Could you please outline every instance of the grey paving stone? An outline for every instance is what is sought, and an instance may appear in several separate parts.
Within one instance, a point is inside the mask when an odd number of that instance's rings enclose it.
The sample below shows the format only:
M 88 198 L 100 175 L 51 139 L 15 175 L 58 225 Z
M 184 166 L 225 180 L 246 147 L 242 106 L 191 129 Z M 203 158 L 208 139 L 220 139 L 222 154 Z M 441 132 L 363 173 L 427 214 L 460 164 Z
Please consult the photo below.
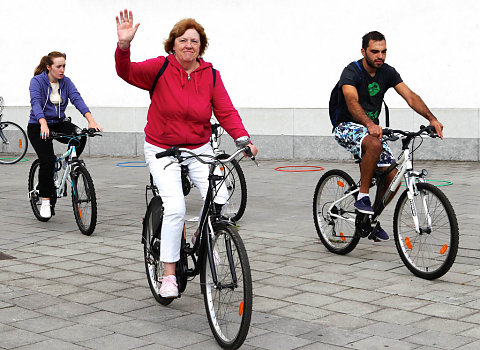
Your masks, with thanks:
M 28 319 L 12 323 L 12 325 L 18 328 L 35 333 L 41 333 L 70 326 L 74 324 L 73 322 L 63 319 L 54 317 L 46 316 L 45 315 L 40 317 Z
M 106 311 L 98 311 L 90 313 L 84 314 L 77 316 L 70 317 L 69 320 L 77 324 L 81 324 L 88 325 L 96 327 L 103 328 L 106 326 L 128 321 L 132 319 L 132 318 L 118 314 Z
M 112 334 L 106 336 L 81 342 L 79 344 L 84 346 L 90 349 L 107 350 L 121 350 L 136 349 L 143 346 L 151 344 L 150 342 L 139 339 L 135 337 L 132 337 L 120 334 Z
M 173 347 L 178 349 L 210 339 L 207 336 L 194 332 L 176 328 L 169 328 L 168 330 L 162 331 L 144 336 L 138 339 L 148 342 Z
M 406 341 L 421 345 L 437 347 L 443 349 L 454 349 L 472 342 L 474 339 L 466 337 L 458 336 L 442 332 L 426 331 L 427 332 L 420 333 L 404 339 Z
M 31 332 L 18 329 L 14 329 L 2 333 L 0 337 L 0 348 L 11 349 L 30 344 L 35 343 L 47 339 L 45 336 Z
M 80 324 L 76 324 L 71 326 L 56 330 L 54 330 L 43 333 L 46 336 L 70 342 L 77 343 L 88 340 L 101 337 L 112 334 L 112 332 L 104 330 L 94 327 Z
M 36 343 L 16 348 L 16 350 L 53 350 L 51 349 L 60 350 L 83 350 L 88 349 L 84 347 L 76 345 L 70 342 L 66 342 L 61 340 L 55 339 L 50 339 L 42 341 Z
M 248 338 L 245 342 L 245 344 L 261 349 L 276 349 L 281 350 L 294 349 L 311 343 L 312 341 L 305 339 L 288 335 L 277 333 L 272 332 L 255 337 Z
M 95 308 L 104 310 L 108 311 L 122 314 L 128 312 L 145 308 L 149 306 L 150 304 L 146 302 L 139 301 L 121 297 L 117 298 L 99 302 L 92 305 Z
M 383 350 L 387 348 L 398 350 L 405 350 L 416 349 L 419 347 L 415 344 L 410 343 L 403 341 L 397 340 L 389 338 L 385 338 L 378 336 L 375 336 L 353 342 L 349 344 L 352 348 L 362 350 Z

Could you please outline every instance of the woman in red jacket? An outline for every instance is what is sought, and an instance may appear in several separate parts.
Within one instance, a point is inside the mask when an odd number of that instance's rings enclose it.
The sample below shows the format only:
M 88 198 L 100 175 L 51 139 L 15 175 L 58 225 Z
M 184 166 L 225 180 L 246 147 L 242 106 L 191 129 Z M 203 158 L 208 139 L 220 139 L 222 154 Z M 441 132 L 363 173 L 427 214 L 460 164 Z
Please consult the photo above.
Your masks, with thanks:
M 160 291 L 161 297 L 177 297 L 178 293 L 175 275 L 175 264 L 179 259 L 180 244 L 185 212 L 185 202 L 181 184 L 180 167 L 177 163 L 164 169 L 171 160 L 164 158 L 156 159 L 155 154 L 175 145 L 190 149 L 198 154 L 213 154 L 209 141 L 211 134 L 210 120 L 212 112 L 223 127 L 233 139 L 250 138 L 237 111 L 233 106 L 217 70 L 214 83 L 212 64 L 200 59 L 209 44 L 203 27 L 193 19 L 184 19 L 175 24 L 164 44 L 165 50 L 169 55 L 134 63 L 130 61 L 130 45 L 140 24 L 133 25 L 133 12 L 125 10 L 116 18 L 117 24 L 118 43 L 115 55 L 117 74 L 128 83 L 151 92 L 157 75 L 168 59 L 165 70 L 156 83 L 148 111 L 144 147 L 145 158 L 164 204 L 164 215 L 162 229 L 162 240 L 160 259 L 164 264 L 164 274 Z M 189 165 L 189 175 L 204 199 L 208 186 L 208 166 L 193 160 Z M 258 154 L 255 145 L 249 144 L 253 154 Z

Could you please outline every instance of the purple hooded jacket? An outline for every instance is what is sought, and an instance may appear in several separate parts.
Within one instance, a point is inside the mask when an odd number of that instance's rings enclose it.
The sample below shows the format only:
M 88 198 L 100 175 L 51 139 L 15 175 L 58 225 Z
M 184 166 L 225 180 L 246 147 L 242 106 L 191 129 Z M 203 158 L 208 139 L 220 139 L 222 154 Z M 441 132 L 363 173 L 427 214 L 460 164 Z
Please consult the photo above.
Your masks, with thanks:
M 54 105 L 50 100 L 50 96 L 52 89 L 46 71 L 33 77 L 30 82 L 30 88 L 29 86 L 31 109 L 29 123 L 39 124 L 38 119 L 45 118 L 48 124 L 54 124 L 62 121 L 65 117 L 65 110 L 68 104 L 69 99 L 82 115 L 90 111 L 83 100 L 80 94 L 71 80 L 65 76 L 59 80 L 59 88 L 62 101 L 59 107 Z

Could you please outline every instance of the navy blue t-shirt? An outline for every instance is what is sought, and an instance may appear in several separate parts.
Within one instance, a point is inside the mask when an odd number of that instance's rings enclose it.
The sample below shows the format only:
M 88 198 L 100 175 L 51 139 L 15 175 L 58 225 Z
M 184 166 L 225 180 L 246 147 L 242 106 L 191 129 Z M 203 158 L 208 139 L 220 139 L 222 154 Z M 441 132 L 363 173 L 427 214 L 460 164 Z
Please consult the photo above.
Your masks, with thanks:
M 381 111 L 381 107 L 384 95 L 389 88 L 395 86 L 403 81 L 398 72 L 392 67 L 385 63 L 377 70 L 374 78 L 363 69 L 362 60 L 358 61 L 359 66 L 354 62 L 350 63 L 342 72 L 338 86 L 338 113 L 336 121 L 337 125 L 342 122 L 356 122 L 348 109 L 342 89 L 342 85 L 351 85 L 357 88 L 359 103 L 362 107 L 367 115 L 375 124 L 379 125 L 379 116 Z

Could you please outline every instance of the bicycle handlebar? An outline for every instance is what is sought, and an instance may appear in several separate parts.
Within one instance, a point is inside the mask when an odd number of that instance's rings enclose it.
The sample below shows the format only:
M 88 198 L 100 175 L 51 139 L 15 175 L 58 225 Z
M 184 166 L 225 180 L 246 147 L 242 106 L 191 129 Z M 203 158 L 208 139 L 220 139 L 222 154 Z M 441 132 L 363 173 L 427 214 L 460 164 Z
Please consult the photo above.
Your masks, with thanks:
M 394 134 L 399 134 L 410 138 L 419 136 L 422 134 L 426 134 L 431 137 L 435 138 L 439 137 L 434 127 L 430 125 L 428 126 L 421 125 L 419 131 L 413 132 L 396 129 L 392 129 L 386 128 L 382 129 L 382 134 L 386 136 L 387 140 L 391 141 L 395 141 L 399 139 L 399 137 Z
M 85 128 L 80 130 L 75 130 L 74 132 L 70 134 L 66 134 L 60 133 L 53 131 L 51 131 L 48 138 L 46 139 L 54 139 L 64 137 L 81 137 L 90 136 L 88 137 L 102 136 L 98 130 L 94 128 L 91 128 L 87 129 Z
M 177 162 L 181 163 L 190 158 L 195 158 L 199 161 L 204 164 L 212 164 L 218 162 L 227 163 L 231 161 L 239 154 L 243 152 L 248 156 L 258 165 L 251 151 L 249 146 L 245 146 L 236 150 L 231 156 L 225 159 L 219 159 L 215 156 L 203 154 L 198 155 L 189 149 L 185 148 L 181 148 L 174 146 L 166 150 L 158 153 L 155 156 L 157 159 L 169 156 L 176 158 Z M 189 156 L 181 156 L 181 152 L 189 154 Z M 176 161 L 173 161 L 166 166 L 167 167 Z

